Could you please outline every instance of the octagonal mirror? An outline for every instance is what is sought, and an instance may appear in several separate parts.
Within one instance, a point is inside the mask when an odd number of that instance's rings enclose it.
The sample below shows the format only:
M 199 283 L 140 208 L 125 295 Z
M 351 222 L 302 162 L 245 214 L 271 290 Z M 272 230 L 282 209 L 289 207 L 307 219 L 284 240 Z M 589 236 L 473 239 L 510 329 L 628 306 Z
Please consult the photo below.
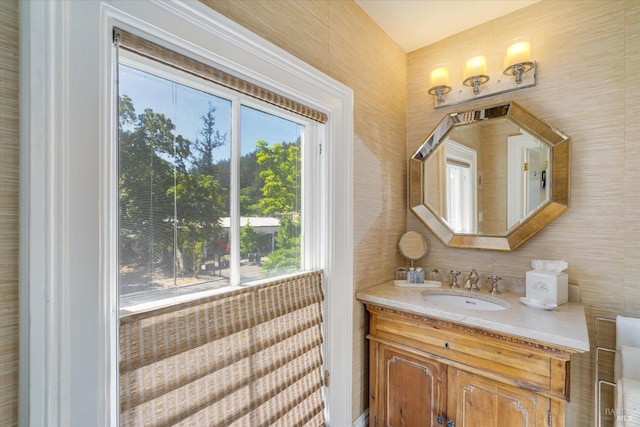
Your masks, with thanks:
M 569 206 L 571 141 L 568 136 L 514 101 L 478 109 L 446 115 L 409 160 L 409 202 L 411 211 L 442 241 L 450 247 L 471 248 L 505 251 L 514 250 L 567 210 Z

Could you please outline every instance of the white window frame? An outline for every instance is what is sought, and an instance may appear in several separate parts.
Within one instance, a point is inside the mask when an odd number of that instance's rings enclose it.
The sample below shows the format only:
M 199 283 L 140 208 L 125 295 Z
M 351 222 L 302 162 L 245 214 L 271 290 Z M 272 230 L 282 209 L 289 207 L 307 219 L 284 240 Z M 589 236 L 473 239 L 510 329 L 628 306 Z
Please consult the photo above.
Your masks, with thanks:
M 241 132 L 233 127 L 239 116 L 242 124 L 240 108 L 243 106 L 290 121 L 302 127 L 301 144 L 303 168 L 302 187 L 304 191 L 301 204 L 303 222 L 301 232 L 303 246 L 301 250 L 303 268 L 298 272 L 323 268 L 322 259 L 319 255 L 324 244 L 320 229 L 314 224 L 322 224 L 321 211 L 321 183 L 325 178 L 324 173 L 319 166 L 320 154 L 318 146 L 325 137 L 325 125 L 296 114 L 187 73 L 172 68 L 161 63 L 121 49 L 119 53 L 119 63 L 146 73 L 211 95 L 229 101 L 231 106 L 231 121 L 232 131 L 229 139 L 231 168 L 230 219 L 232 255 L 230 286 L 221 288 L 213 293 L 223 293 L 233 290 L 237 286 L 245 287 L 272 280 L 278 280 L 279 275 L 264 280 L 247 282 L 240 284 L 240 272 L 238 264 L 240 257 L 240 220 L 241 214 L 239 210 L 240 186 L 240 176 L 239 165 L 235 158 L 240 156 Z M 154 306 L 167 305 L 169 301 L 165 300 L 143 305 L 147 309 Z M 178 298 L 176 302 L 197 298 L 200 293 Z
M 331 375 L 331 384 L 327 391 L 328 424 L 334 426 L 351 425 L 353 290 L 353 91 L 196 1 L 155 0 L 151 1 L 105 0 L 93 1 L 21 2 L 21 216 L 20 275 L 21 324 L 20 347 L 20 425 L 115 425 L 117 421 L 117 358 L 116 298 L 117 252 L 111 237 L 116 229 L 117 183 L 114 176 L 118 148 L 113 143 L 117 115 L 112 82 L 114 66 L 110 29 L 115 26 L 143 35 L 154 41 L 285 95 L 326 113 L 329 118 L 318 167 L 326 177 L 319 190 L 323 196 L 318 206 L 323 220 L 316 233 L 325 237 L 320 257 L 326 273 L 326 342 L 325 364 Z

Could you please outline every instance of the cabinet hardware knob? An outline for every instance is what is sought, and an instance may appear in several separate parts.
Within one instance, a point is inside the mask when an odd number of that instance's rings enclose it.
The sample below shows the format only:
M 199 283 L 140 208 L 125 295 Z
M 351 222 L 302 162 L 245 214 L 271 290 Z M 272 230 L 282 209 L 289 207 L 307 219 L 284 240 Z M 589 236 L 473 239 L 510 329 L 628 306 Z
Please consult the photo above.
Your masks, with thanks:
M 444 345 L 445 349 L 449 349 L 450 347 L 449 343 L 447 341 Z
M 455 422 L 452 420 L 448 420 L 446 424 L 446 427 L 455 427 Z
M 440 425 L 444 425 L 445 419 L 446 418 L 442 415 L 438 415 L 437 419 L 437 423 Z

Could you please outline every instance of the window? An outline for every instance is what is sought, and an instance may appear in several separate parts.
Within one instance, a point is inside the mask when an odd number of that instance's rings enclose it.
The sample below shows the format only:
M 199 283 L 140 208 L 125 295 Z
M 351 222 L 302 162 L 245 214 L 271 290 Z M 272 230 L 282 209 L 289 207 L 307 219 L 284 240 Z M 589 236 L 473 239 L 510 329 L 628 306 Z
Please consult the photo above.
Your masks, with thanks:
M 301 232 L 308 218 L 304 203 L 315 198 L 303 185 L 306 160 L 315 157 L 307 147 L 314 124 L 309 120 L 129 52 L 118 63 L 118 128 L 119 186 L 118 266 L 120 314 L 119 334 L 120 425 L 178 424 L 193 425 L 299 425 L 304 419 L 316 425 L 325 424 L 322 345 L 323 270 L 294 274 L 312 266 L 310 253 L 318 252 L 317 237 Z M 185 400 L 175 400 L 176 395 L 190 396 Z
M 29 219 L 21 222 L 21 230 L 31 249 L 21 262 L 21 316 L 30 326 L 22 331 L 21 364 L 21 418 L 27 423 L 42 425 L 66 424 L 79 419 L 89 425 L 116 425 L 118 418 L 118 336 L 114 319 L 117 315 L 118 232 L 118 174 L 116 137 L 111 134 L 118 122 L 113 86 L 116 60 L 109 29 L 112 25 L 136 30 L 191 57 L 210 58 L 227 69 L 263 86 L 277 87 L 279 92 L 327 114 L 326 134 L 320 159 L 306 158 L 303 180 L 306 191 L 314 181 L 306 176 L 322 175 L 320 189 L 310 192 L 322 197 L 307 209 L 308 200 L 303 199 L 303 212 L 321 216 L 322 222 L 302 222 L 303 243 L 316 229 L 324 245 L 315 258 L 310 250 L 303 250 L 302 260 L 305 266 L 325 266 L 327 293 L 325 318 L 328 345 L 323 360 L 331 375 L 331 387 L 327 391 L 327 405 L 331 425 L 351 424 L 352 361 L 348 350 L 352 344 L 352 324 L 353 268 L 353 91 L 198 2 L 95 2 L 28 2 L 22 15 L 33 42 L 20 45 L 30 66 L 21 76 L 26 102 L 20 113 L 26 129 L 21 135 L 24 146 L 24 199 Z M 315 125 L 311 135 L 325 132 Z
M 303 211 L 303 155 L 314 124 L 309 120 L 127 52 L 120 58 L 118 83 L 119 101 L 119 289 L 121 314 L 171 302 L 174 298 L 305 270 L 304 251 L 313 251 L 312 242 L 304 243 L 302 230 L 307 211 Z

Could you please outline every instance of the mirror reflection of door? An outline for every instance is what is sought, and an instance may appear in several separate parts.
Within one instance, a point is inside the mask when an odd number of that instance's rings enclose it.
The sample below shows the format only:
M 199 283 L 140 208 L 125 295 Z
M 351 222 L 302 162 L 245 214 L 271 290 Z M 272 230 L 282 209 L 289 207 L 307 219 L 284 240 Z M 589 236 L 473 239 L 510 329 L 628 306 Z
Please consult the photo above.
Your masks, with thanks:
M 550 151 L 548 147 L 523 131 L 521 135 L 508 136 L 508 154 L 509 158 L 508 167 L 508 228 L 515 226 L 543 205 L 549 200 L 548 170 Z
M 444 145 L 445 151 L 446 210 L 444 217 L 451 229 L 457 233 L 477 233 L 477 151 L 449 139 Z

